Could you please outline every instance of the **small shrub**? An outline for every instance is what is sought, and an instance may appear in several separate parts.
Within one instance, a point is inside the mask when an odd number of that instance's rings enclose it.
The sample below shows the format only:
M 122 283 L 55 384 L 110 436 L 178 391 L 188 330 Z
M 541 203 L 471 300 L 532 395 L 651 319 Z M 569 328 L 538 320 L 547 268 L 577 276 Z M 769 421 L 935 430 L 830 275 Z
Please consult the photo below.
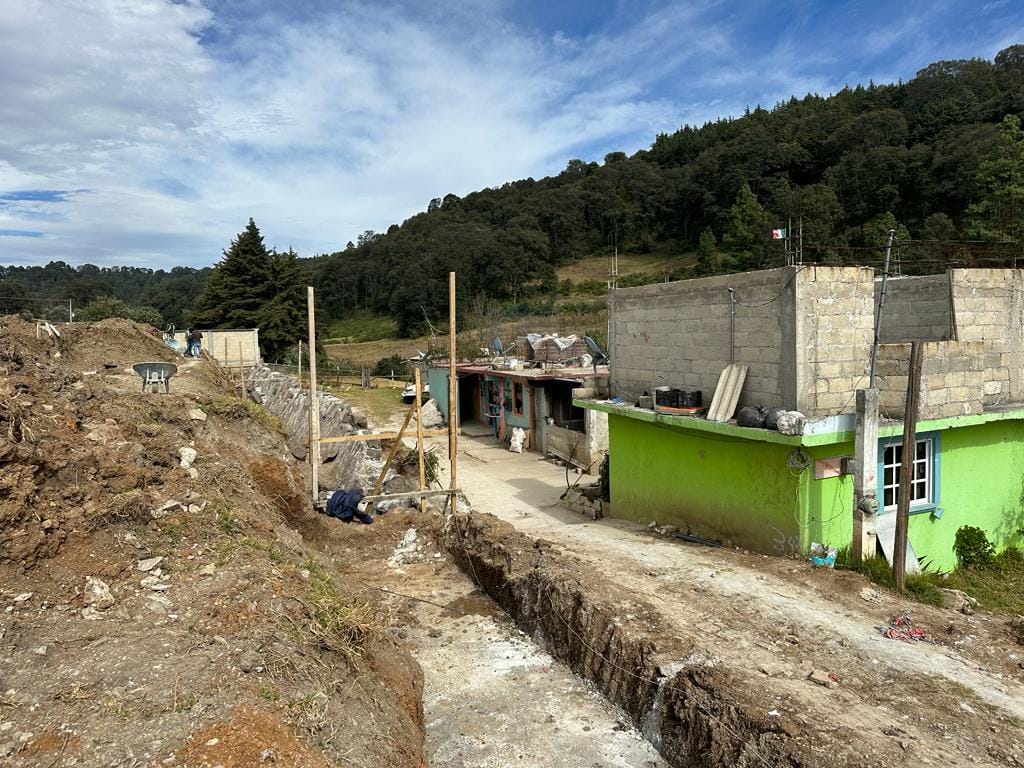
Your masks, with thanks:
M 225 533 L 234 533 L 237 528 L 237 519 L 231 514 L 231 510 L 226 507 L 219 507 L 216 511 L 217 526 Z
M 988 539 L 984 531 L 974 526 L 962 526 L 957 530 L 953 547 L 961 568 L 987 568 L 993 565 L 995 551 L 993 545 Z
M 854 558 L 850 546 L 838 550 L 835 566 L 836 569 L 853 571 L 864 576 L 874 583 L 890 588 L 894 587 L 894 581 L 892 575 L 892 566 L 884 559 L 877 556 L 862 560 Z
M 270 431 L 276 432 L 282 436 L 286 435 L 284 426 L 280 419 L 252 400 L 227 397 L 217 397 L 203 403 L 203 409 L 209 414 L 231 419 L 247 419 L 257 422 Z
M 367 637 L 385 630 L 391 620 L 386 609 L 360 597 L 339 592 L 331 576 L 311 555 L 304 564 L 309 573 L 309 584 L 305 606 L 307 610 L 305 629 L 314 639 L 321 648 L 338 652 L 349 659 L 357 658 Z
M 940 607 L 943 605 L 942 593 L 935 582 L 938 575 L 932 572 L 908 575 L 906 579 L 906 589 L 920 602 Z
M 388 377 L 394 374 L 400 378 L 405 378 L 408 374 L 408 361 L 400 355 L 395 354 L 378 360 L 371 372 L 373 376 L 384 377 Z

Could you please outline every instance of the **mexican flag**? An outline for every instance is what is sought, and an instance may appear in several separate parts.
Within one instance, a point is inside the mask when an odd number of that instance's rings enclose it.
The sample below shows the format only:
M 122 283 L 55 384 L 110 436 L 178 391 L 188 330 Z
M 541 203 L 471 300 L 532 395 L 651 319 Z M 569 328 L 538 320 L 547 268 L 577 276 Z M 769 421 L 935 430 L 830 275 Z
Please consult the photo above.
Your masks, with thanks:
M 783 240 L 787 238 L 787 232 L 786 228 L 782 228 L 778 229 L 772 229 L 772 240 Z

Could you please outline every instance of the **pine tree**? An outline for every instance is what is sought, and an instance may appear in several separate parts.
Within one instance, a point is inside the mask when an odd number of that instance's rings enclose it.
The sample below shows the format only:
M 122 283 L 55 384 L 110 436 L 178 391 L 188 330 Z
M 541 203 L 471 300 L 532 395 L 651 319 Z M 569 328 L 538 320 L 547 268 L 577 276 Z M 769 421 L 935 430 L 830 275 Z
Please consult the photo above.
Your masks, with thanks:
M 243 328 L 258 327 L 259 313 L 262 307 L 274 297 L 274 289 L 270 255 L 264 245 L 262 235 L 251 217 L 245 230 L 237 236 L 214 269 L 192 315 L 192 323 L 201 327 Z
M 270 265 L 271 283 L 274 289 L 271 299 L 264 303 L 257 314 L 257 325 L 260 330 L 260 340 L 265 358 L 272 360 L 283 358 L 287 351 L 301 339 L 306 328 L 306 318 L 303 308 L 305 299 L 302 278 L 295 252 L 290 249 L 285 253 L 270 252 Z
M 722 266 L 721 259 L 717 251 L 717 242 L 712 229 L 709 225 L 700 233 L 697 252 L 698 254 L 694 272 L 699 276 L 717 275 Z
M 235 239 L 213 271 L 191 317 L 193 325 L 211 328 L 259 328 L 261 351 L 265 359 L 277 360 L 303 336 L 304 326 L 302 279 L 295 253 L 291 250 L 283 254 L 267 250 L 256 223 L 250 218 L 248 225 Z
M 968 208 L 969 234 L 979 239 L 1024 241 L 1024 132 L 1021 128 L 1021 120 L 1015 115 L 1006 115 L 999 127 L 999 137 L 991 149 L 990 155 L 979 164 L 976 180 L 978 188 L 982 198 Z
M 742 269 L 747 270 L 760 268 L 763 264 L 768 234 L 768 215 L 745 182 L 738 191 L 735 202 L 730 210 L 729 221 L 723 240 L 726 249 L 735 256 L 738 266 Z

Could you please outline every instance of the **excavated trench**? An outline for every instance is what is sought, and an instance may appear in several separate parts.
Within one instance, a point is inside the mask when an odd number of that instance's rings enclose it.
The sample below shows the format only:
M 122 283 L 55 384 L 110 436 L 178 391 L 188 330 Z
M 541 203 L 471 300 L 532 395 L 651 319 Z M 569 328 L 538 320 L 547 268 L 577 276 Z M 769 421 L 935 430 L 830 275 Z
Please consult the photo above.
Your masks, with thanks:
M 740 685 L 700 647 L 661 628 L 658 614 L 646 602 L 565 553 L 555 554 L 547 541 L 531 539 L 488 514 L 459 514 L 449 517 L 442 533 L 444 547 L 462 572 L 508 616 L 523 634 L 518 638 L 497 620 L 459 625 L 459 615 L 421 617 L 433 630 L 410 627 L 415 654 L 425 672 L 428 743 L 436 766 L 520 764 L 574 766 L 595 740 L 594 725 L 567 723 L 558 710 L 585 711 L 581 722 L 611 722 L 601 737 L 607 748 L 593 754 L 597 765 L 658 765 L 653 755 L 621 738 L 623 730 L 636 741 L 641 736 L 672 766 L 799 766 L 820 763 L 803 755 L 787 734 L 787 722 L 767 716 L 757 693 Z M 257 388 L 265 405 L 282 417 L 298 444 L 303 425 L 290 417 L 301 411 L 303 394 L 290 378 L 266 371 Z M 333 465 L 338 481 L 365 474 L 371 458 L 347 445 Z M 551 672 L 553 659 L 567 666 L 562 684 L 537 687 L 531 677 Z M 551 707 L 544 725 L 555 723 L 545 736 L 530 718 L 538 696 Z M 431 600 L 465 601 L 468 595 L 449 585 L 429 592 Z M 336 411 L 339 432 L 357 428 L 350 410 L 338 401 Z M 614 708 L 603 711 L 587 695 L 597 690 Z M 573 674 L 593 687 L 575 691 Z M 614 724 L 619 709 L 632 722 Z M 463 678 L 461 667 L 484 672 Z M 537 654 L 535 643 L 551 655 Z
M 511 526 L 483 513 L 453 515 L 444 526 L 444 544 L 455 561 L 526 633 L 583 679 L 592 683 L 609 701 L 621 708 L 667 762 L 674 766 L 797 766 L 816 764 L 786 733 L 786 724 L 768 716 L 758 702 L 758 693 L 738 684 L 705 651 L 660 629 L 659 615 L 640 597 L 616 586 L 607 576 L 593 573 L 570 555 L 553 552 L 551 544 L 522 535 Z

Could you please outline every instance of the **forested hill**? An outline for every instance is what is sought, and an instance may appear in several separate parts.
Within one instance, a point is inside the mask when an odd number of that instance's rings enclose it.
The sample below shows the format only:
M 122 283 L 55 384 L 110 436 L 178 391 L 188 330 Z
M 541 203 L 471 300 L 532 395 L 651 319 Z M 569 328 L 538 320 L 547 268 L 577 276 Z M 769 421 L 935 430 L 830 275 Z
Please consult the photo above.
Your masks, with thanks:
M 745 115 L 657 136 L 651 147 L 629 157 L 618 151 L 606 156 L 603 164 L 571 160 L 559 175 L 538 180 L 528 179 L 458 197 L 451 194 L 431 201 L 427 210 L 382 234 L 367 232 L 345 250 L 312 260 L 314 278 L 325 306 L 338 316 L 361 308 L 396 316 L 402 333 L 418 331 L 426 316 L 444 317 L 447 271 L 459 271 L 461 296 L 516 300 L 532 293 L 555 291 L 555 267 L 608 248 L 616 240 L 622 250 L 700 252 L 699 262 L 687 274 L 753 268 L 777 262 L 782 248 L 770 240 L 772 228 L 802 217 L 804 243 L 819 256 L 841 259 L 845 247 L 878 245 L 893 225 L 901 238 L 937 239 L 1024 240 L 1024 139 L 1011 116 L 1024 117 L 1024 44 L 1000 51 L 993 62 L 979 59 L 936 62 L 922 70 L 908 83 L 849 87 L 829 97 L 810 95 Z
M 309 259 L 285 260 L 296 285 L 312 280 L 326 321 L 364 310 L 395 317 L 400 334 L 411 335 L 447 315 L 447 271 L 458 271 L 461 309 L 487 301 L 549 304 L 571 287 L 556 280 L 556 268 L 617 247 L 632 254 L 651 252 L 667 274 L 677 278 L 780 264 L 783 245 L 771 239 L 771 230 L 802 219 L 805 255 L 814 259 L 866 261 L 894 227 L 900 240 L 1024 242 L 1024 44 L 1002 50 L 992 62 L 979 59 L 936 62 L 905 83 L 855 86 L 828 97 L 810 95 L 743 115 L 655 137 L 652 146 L 629 157 L 614 151 L 601 164 L 570 160 L 558 176 L 517 181 L 459 197 L 450 194 L 430 201 L 428 209 L 381 234 L 366 232 L 342 251 Z M 79 320 L 115 315 L 182 324 L 202 318 L 212 274 L 222 273 L 235 241 L 215 270 L 72 267 L 58 261 L 43 267 L 0 267 L 0 311 L 45 313 L 59 320 L 72 297 Z M 240 298 L 260 311 L 265 296 L 291 296 L 301 303 L 303 292 L 274 282 L 284 261 L 265 249 L 253 222 L 250 240 L 261 242 L 252 267 L 269 281 Z M 303 308 L 288 306 L 273 311 L 288 318 Z

